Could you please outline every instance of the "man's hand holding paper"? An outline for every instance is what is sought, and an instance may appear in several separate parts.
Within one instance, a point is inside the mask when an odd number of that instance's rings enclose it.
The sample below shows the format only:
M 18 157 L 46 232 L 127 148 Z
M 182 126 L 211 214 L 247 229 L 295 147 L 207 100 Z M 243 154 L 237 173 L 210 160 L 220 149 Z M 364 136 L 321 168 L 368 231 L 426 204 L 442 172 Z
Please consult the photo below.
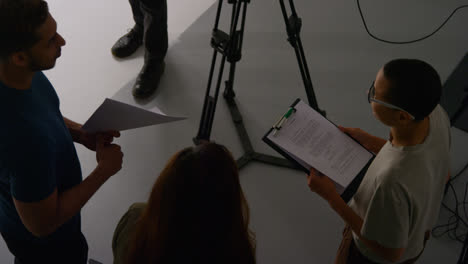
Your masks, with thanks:
M 96 151 L 97 139 L 99 137 L 101 137 L 104 145 L 107 145 L 113 142 L 113 138 L 120 137 L 120 132 L 116 131 L 95 132 L 91 132 L 83 131 L 82 132 L 80 136 L 80 143 L 90 150 L 95 151 Z

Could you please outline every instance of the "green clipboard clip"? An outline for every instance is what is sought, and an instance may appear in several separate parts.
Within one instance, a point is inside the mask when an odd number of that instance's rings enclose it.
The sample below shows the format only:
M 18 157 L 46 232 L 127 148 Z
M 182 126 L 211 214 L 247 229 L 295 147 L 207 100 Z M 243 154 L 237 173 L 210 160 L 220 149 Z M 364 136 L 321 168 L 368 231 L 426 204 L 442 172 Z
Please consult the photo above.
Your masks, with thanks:
M 296 109 L 292 107 L 291 106 L 288 110 L 273 127 L 273 136 L 277 136 L 276 135 L 281 128 L 282 126 L 292 114 L 296 112 Z

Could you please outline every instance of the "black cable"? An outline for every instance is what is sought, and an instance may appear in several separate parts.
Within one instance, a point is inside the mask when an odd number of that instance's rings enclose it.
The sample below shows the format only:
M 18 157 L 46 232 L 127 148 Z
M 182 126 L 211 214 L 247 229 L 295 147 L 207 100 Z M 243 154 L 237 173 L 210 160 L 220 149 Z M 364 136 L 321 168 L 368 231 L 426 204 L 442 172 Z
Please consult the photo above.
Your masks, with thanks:
M 447 224 L 437 226 L 432 229 L 432 235 L 437 238 L 447 234 L 450 239 L 455 240 L 459 242 L 463 245 L 457 264 L 468 264 L 468 235 L 467 231 L 468 227 L 466 220 L 468 220 L 468 216 L 466 206 L 467 202 L 466 200 L 468 193 L 468 181 L 465 185 L 465 188 L 462 202 L 459 202 L 457 194 L 451 180 L 446 184 L 452 191 L 454 196 L 455 202 L 455 206 L 454 211 L 450 208 L 444 203 L 441 205 L 453 215 L 449 217 Z M 459 207 L 463 205 L 463 212 L 465 217 L 465 221 L 460 214 Z M 445 229 L 442 233 L 438 234 L 438 230 Z M 466 168 L 459 173 L 460 175 Z M 459 232 L 464 233 L 459 235 Z M 458 177 L 459 175 L 455 176 Z
M 466 263 L 466 258 L 467 254 L 466 256 L 467 250 L 467 240 L 465 239 L 463 247 L 459 258 L 457 262 L 457 264 L 462 264 Z
M 452 178 L 448 181 L 451 182 L 453 181 L 462 174 L 468 167 L 468 162 L 461 171 L 458 173 L 453 177 L 450 177 Z
M 463 244 L 463 246 L 459 259 L 457 263 L 460 264 L 464 264 L 468 263 L 468 235 L 466 235 Z M 466 203 L 467 205 L 466 198 L 468 186 L 468 183 L 466 183 L 465 188 L 464 198 L 463 202 L 464 201 L 462 205 L 463 205 L 463 209 L 465 214 L 465 216 L 468 220 L 466 209 Z
M 462 250 L 459 258 L 457 264 L 467 264 L 468 262 L 468 254 L 467 256 L 468 250 L 468 236 L 466 236 L 464 242 L 463 242 L 464 244 L 462 248 Z
M 464 244 L 467 238 L 467 234 L 459 234 L 461 228 L 468 229 L 468 223 L 461 217 L 459 209 L 460 205 L 462 205 L 464 210 L 465 218 L 467 213 L 465 208 L 466 204 L 466 198 L 468 191 L 468 182 L 465 186 L 464 198 L 463 202 L 459 202 L 457 194 L 451 182 L 448 182 L 448 184 L 453 193 L 455 201 L 455 209 L 453 210 L 444 203 L 441 205 L 453 215 L 448 219 L 447 224 L 440 225 L 433 228 L 432 233 L 434 237 L 440 237 L 446 234 L 452 239 Z M 438 229 L 446 229 L 442 233 L 438 234 Z
M 468 219 L 468 217 L 466 207 L 466 202 L 467 204 L 466 199 L 467 195 L 468 183 L 465 184 L 465 189 L 463 202 L 462 206 L 463 204 L 464 215 L 465 213 L 465 218 Z
M 446 234 L 453 240 L 457 240 L 459 242 L 464 243 L 467 237 L 466 235 L 460 235 L 458 234 L 460 227 L 460 222 L 462 223 L 464 228 L 468 230 L 468 223 L 464 220 L 460 214 L 459 207 L 463 205 L 463 212 L 466 219 L 468 220 L 468 213 L 466 207 L 467 202 L 466 199 L 468 195 L 468 181 L 465 185 L 465 189 L 463 198 L 463 202 L 459 202 L 457 194 L 453 186 L 452 181 L 459 176 L 465 171 L 468 166 L 468 163 L 457 175 L 449 180 L 446 187 L 450 187 L 453 193 L 455 201 L 455 209 L 453 210 L 444 203 L 441 203 L 443 207 L 452 214 L 447 223 L 447 224 L 440 225 L 433 228 L 432 232 L 435 237 L 440 237 Z M 437 230 L 447 228 L 443 233 L 437 234 Z
M 461 243 L 463 243 L 464 234 L 460 235 L 458 234 L 460 227 L 460 221 L 462 221 L 462 223 L 466 225 L 460 217 L 456 215 L 454 211 L 452 211 L 449 207 L 444 204 L 442 204 L 447 210 L 453 213 L 453 214 L 449 219 L 447 224 L 440 225 L 433 228 L 432 232 L 433 236 L 437 238 L 447 234 L 450 239 L 455 240 Z M 437 233 L 437 230 L 445 228 L 447 229 L 441 233 Z
M 455 9 L 448 17 L 436 30 L 429 34 L 423 37 L 414 40 L 408 41 L 393 41 L 385 40 L 376 36 L 370 32 L 366 23 L 360 4 L 360 0 L 357 0 L 357 4 L 363 23 L 366 30 L 369 35 L 373 38 L 379 41 L 391 44 L 408 44 L 417 42 L 421 41 L 430 37 L 439 31 L 449 20 L 458 10 L 464 8 L 468 7 L 468 5 L 462 5 Z

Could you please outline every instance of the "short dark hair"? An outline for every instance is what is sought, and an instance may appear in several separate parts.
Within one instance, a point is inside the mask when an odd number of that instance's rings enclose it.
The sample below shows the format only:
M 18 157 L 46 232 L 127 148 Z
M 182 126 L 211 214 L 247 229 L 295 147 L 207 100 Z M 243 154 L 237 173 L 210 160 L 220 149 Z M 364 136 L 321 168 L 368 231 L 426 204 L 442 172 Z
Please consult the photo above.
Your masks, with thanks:
M 385 96 L 388 102 L 406 110 L 415 117 L 416 121 L 422 120 L 432 112 L 440 101 L 442 89 L 440 77 L 436 70 L 430 65 L 423 61 L 415 59 L 396 59 L 386 63 L 383 69 L 384 76 L 390 83 L 390 87 Z
M 40 38 L 37 34 L 37 29 L 46 21 L 49 12 L 47 3 L 42 0 L 0 0 L 0 34 L 2 35 L 2 39 L 0 42 L 0 60 L 5 60 L 12 54 L 15 52 L 26 50 L 30 48 L 40 40 Z

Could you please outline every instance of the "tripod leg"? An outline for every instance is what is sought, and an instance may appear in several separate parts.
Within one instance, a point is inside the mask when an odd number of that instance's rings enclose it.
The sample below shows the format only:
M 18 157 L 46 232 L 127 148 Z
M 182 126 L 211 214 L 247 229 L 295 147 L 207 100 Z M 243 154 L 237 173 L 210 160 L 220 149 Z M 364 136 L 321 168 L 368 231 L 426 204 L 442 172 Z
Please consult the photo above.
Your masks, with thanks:
M 211 42 L 214 49 L 211 64 L 208 82 L 206 91 L 205 96 L 199 128 L 197 136 L 193 139 L 194 143 L 198 145 L 202 141 L 209 141 L 212 127 L 213 123 L 214 115 L 216 108 L 216 104 L 219 92 L 220 82 L 224 68 L 226 57 L 227 56 L 223 56 L 219 73 L 219 76 L 216 87 L 215 95 L 213 98 L 210 94 L 211 86 L 213 78 L 214 71 L 217 60 L 218 49 L 218 44 L 221 45 L 223 40 L 223 35 L 218 34 L 218 28 L 220 16 L 222 8 L 222 0 L 220 0 L 218 6 L 214 29 L 213 30 L 213 34 Z
M 233 100 L 234 100 L 235 94 L 234 90 L 233 89 L 235 73 L 236 65 L 237 64 L 233 63 L 230 65 L 229 78 L 225 83 L 225 89 L 223 95 L 225 99 L 229 102 Z
M 300 71 L 303 81 L 309 104 L 313 108 L 324 116 L 325 116 L 325 111 L 320 110 L 316 98 L 313 88 L 312 81 L 310 76 L 310 72 L 308 67 L 300 36 L 300 32 L 302 25 L 302 21 L 297 15 L 294 4 L 293 0 L 289 0 L 292 15 L 288 18 L 284 0 L 279 0 L 284 20 L 286 25 L 286 29 L 288 36 L 288 40 L 293 47 L 294 48 Z
M 209 95 L 210 90 L 211 82 L 209 83 L 206 94 L 203 108 L 202 113 L 202 117 L 200 122 L 199 131 L 196 138 L 194 138 L 194 143 L 198 144 L 202 141 L 209 141 L 213 123 L 217 102 L 219 96 L 219 92 L 223 75 L 224 67 L 226 59 L 227 57 L 223 56 L 220 68 L 214 96 Z M 214 56 L 212 69 L 215 62 L 216 56 Z M 210 74 L 210 80 L 212 77 Z
M 226 100 L 231 100 L 236 96 L 233 90 L 236 66 L 236 63 L 241 60 L 242 54 L 242 48 L 247 8 L 248 1 L 242 1 L 234 3 L 232 16 L 230 33 L 231 39 L 229 50 L 228 60 L 231 64 L 229 75 L 229 79 L 226 83 L 226 87 L 224 92 L 224 96 Z M 237 26 L 240 13 L 242 8 L 242 17 L 241 26 L 239 30 L 237 30 Z
M 209 142 L 209 127 L 211 122 L 210 121 L 212 120 L 209 120 L 210 112 L 215 110 L 211 108 L 213 104 L 210 94 L 212 79 L 215 64 L 217 56 L 217 52 L 215 50 L 214 52 L 210 69 L 209 79 L 205 95 L 204 104 L 202 109 L 202 113 L 197 136 L 194 139 L 194 143 L 198 145 L 201 140 L 208 140 Z
M 234 99 L 235 95 L 233 88 L 234 84 L 235 73 L 237 62 L 242 58 L 242 48 L 246 17 L 248 1 L 241 1 L 233 7 L 233 16 L 236 18 L 232 20 L 231 31 L 231 42 L 228 59 L 230 63 L 229 79 L 225 83 L 226 85 L 224 93 L 224 97 L 228 105 L 234 123 L 244 150 L 247 153 L 243 156 L 246 158 L 239 160 L 245 160 L 245 162 L 238 162 L 238 166 L 241 167 L 250 160 L 252 159 L 254 151 L 246 130 L 243 124 L 243 120 L 236 103 Z M 240 29 L 237 31 L 237 22 L 242 8 L 242 17 Z
M 236 66 L 236 64 L 241 58 L 241 54 L 245 25 L 247 5 L 251 0 L 228 0 L 229 4 L 233 4 L 233 8 L 231 20 L 230 35 L 227 34 L 217 29 L 221 8 L 219 5 L 215 26 L 211 43 L 215 50 L 214 53 L 211 67 L 208 87 L 206 92 L 199 132 L 197 138 L 194 139 L 197 145 L 197 139 L 204 140 L 209 140 L 212 125 L 223 72 L 226 58 L 230 64 L 229 79 L 225 82 L 226 86 L 223 94 L 225 98 L 245 153 L 242 157 L 237 160 L 239 170 L 251 161 L 257 161 L 268 164 L 295 169 L 299 169 L 295 165 L 288 161 L 280 158 L 255 152 L 251 143 L 247 132 L 244 126 L 242 117 L 234 100 L 235 94 L 233 90 Z M 223 58 L 221 64 L 214 97 L 210 97 L 210 90 L 216 59 L 217 52 L 223 53 Z M 241 9 L 243 10 L 241 26 L 240 30 L 237 30 L 237 25 Z
M 226 59 L 231 63 L 230 75 L 229 79 L 226 83 L 226 89 L 224 94 L 226 98 L 233 99 L 235 95 L 232 88 L 235 74 L 235 64 L 240 58 L 240 48 L 242 41 L 243 34 L 236 30 L 242 3 L 244 4 L 244 14 L 242 26 L 242 33 L 245 23 L 246 6 L 245 2 L 250 0 L 228 0 L 228 2 L 233 4 L 233 8 L 231 20 L 230 35 L 218 30 L 219 21 L 222 8 L 222 0 L 220 0 L 216 17 L 211 44 L 214 48 L 214 52 L 210 70 L 210 74 L 203 107 L 199 130 L 197 136 L 194 140 L 195 144 L 199 144 L 201 140 L 209 141 L 214 118 L 215 111 L 225 65 Z M 214 69 L 218 52 L 223 54 L 217 82 L 214 97 L 210 96 L 211 84 L 212 84 Z

